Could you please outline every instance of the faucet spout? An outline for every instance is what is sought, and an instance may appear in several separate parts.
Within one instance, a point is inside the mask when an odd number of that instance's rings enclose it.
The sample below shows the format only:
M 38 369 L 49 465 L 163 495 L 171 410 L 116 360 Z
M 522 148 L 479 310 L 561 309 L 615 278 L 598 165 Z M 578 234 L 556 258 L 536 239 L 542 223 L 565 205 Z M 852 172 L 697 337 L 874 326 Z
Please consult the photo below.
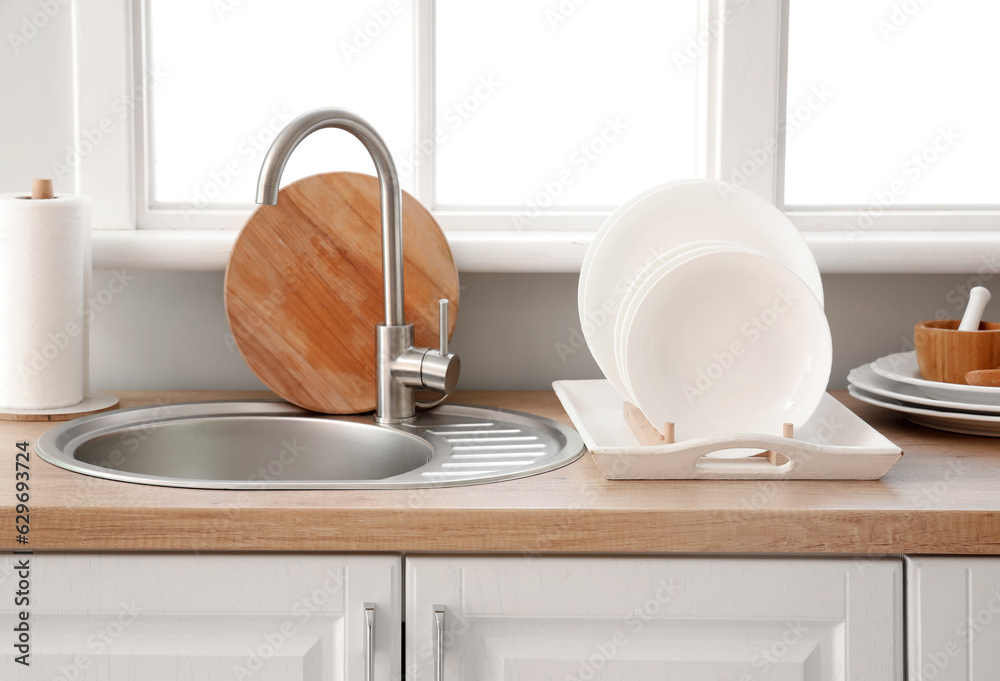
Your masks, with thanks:
M 413 421 L 418 404 L 415 397 L 417 390 L 427 389 L 443 393 L 439 400 L 418 405 L 427 408 L 434 406 L 455 389 L 460 369 L 459 357 L 448 352 L 448 300 L 440 301 L 440 348 L 436 350 L 414 347 L 414 326 L 404 321 L 403 253 L 402 234 L 402 196 L 396 169 L 386 143 L 368 122 L 351 112 L 336 108 L 323 108 L 306 113 L 293 120 L 277 135 L 264 159 L 257 190 L 257 203 L 277 205 L 281 176 L 288 159 L 301 141 L 314 132 L 324 128 L 338 128 L 350 132 L 364 144 L 375 164 L 380 184 L 385 316 L 385 323 L 376 327 L 377 405 L 374 418 L 377 423 L 396 424 Z
M 264 159 L 258 183 L 256 200 L 258 204 L 277 205 L 281 177 L 289 157 L 300 143 L 315 131 L 326 128 L 337 128 L 351 133 L 363 143 L 374 162 L 380 183 L 384 289 L 385 326 L 404 325 L 404 301 L 401 199 L 401 190 L 397 172 L 389 150 L 383 139 L 367 121 L 347 110 L 336 108 L 321 108 L 303 114 L 288 124 L 275 138 Z

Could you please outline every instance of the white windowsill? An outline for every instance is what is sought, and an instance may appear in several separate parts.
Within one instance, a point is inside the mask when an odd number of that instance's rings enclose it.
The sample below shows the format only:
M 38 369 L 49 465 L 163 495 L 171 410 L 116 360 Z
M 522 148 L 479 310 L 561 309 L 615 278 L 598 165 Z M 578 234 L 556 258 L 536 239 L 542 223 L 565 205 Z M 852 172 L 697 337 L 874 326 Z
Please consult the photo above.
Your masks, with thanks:
M 843 232 L 806 232 L 804 236 L 824 273 L 975 273 L 984 268 L 994 272 L 1000 269 L 995 261 L 1000 253 L 1000 232 L 876 232 L 854 235 Z M 99 269 L 144 269 L 202 271 L 224 270 L 238 231 L 225 230 L 94 230 L 93 235 L 94 268 Z M 578 273 L 593 232 L 524 232 L 452 231 L 448 236 L 459 270 L 463 272 Z

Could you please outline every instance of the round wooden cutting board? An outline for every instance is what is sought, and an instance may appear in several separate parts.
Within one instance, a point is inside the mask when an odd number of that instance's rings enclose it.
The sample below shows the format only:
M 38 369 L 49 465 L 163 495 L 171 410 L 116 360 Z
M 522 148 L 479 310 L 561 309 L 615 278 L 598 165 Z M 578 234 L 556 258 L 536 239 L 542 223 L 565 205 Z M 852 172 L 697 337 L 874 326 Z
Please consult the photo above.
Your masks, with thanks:
M 372 411 L 376 405 L 376 353 L 375 326 L 384 322 L 380 195 L 377 177 L 355 173 L 339 172 L 311 176 L 289 184 L 280 191 L 277 206 L 259 206 L 242 229 L 230 257 L 225 279 L 225 302 L 230 329 L 237 347 L 255 374 L 274 392 L 293 404 L 321 413 L 344 414 Z M 414 324 L 417 347 L 438 347 L 438 299 L 449 298 L 449 336 L 453 332 L 459 304 L 458 273 L 446 238 L 429 211 L 412 196 L 403 191 L 402 203 L 405 303 L 405 320 Z

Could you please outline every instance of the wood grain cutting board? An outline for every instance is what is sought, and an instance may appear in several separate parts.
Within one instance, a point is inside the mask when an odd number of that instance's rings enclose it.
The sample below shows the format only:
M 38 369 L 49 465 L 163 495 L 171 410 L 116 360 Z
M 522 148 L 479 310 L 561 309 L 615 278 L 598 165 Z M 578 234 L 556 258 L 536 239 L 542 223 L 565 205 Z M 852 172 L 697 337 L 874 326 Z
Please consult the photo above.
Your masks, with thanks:
M 384 322 L 380 197 L 377 177 L 354 173 L 338 172 L 311 176 L 289 184 L 280 191 L 277 206 L 260 206 L 247 222 L 234 245 L 225 277 L 225 304 L 233 340 L 250 367 L 266 386 L 289 402 L 314 411 L 335 414 L 370 412 L 376 407 L 376 353 L 375 326 Z M 405 320 L 414 324 L 416 346 L 434 348 L 438 346 L 438 299 L 449 298 L 449 335 L 453 332 L 459 304 L 458 274 L 446 238 L 429 211 L 412 196 L 402 192 L 404 258 Z

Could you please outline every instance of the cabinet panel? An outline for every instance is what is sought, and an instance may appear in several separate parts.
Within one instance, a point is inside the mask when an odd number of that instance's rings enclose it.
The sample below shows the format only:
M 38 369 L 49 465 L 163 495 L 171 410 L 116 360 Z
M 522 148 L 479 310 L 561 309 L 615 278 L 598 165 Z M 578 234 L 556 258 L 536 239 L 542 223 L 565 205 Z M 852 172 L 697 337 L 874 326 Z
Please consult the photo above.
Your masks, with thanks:
M 407 559 L 406 632 L 406 671 L 411 677 L 437 681 L 434 606 L 444 606 L 444 681 L 467 681 L 506 678 L 528 680 L 558 679 L 569 681 L 695 678 L 752 681 L 758 679 L 825 681 L 852 679 L 897 681 L 902 679 L 902 563 L 898 560 L 693 558 L 565 558 L 411 557 Z
M 252 679 L 256 681 L 321 681 L 364 677 L 366 624 L 365 602 L 376 603 L 375 676 L 387 679 L 399 674 L 401 650 L 401 562 L 399 556 L 271 555 L 232 555 L 35 554 L 3 557 L 10 566 L 29 558 L 30 604 L 25 608 L 14 604 L 13 592 L 20 579 L 17 569 L 7 572 L 0 588 L 11 593 L 0 598 L 4 622 L 17 622 L 21 610 L 29 611 L 31 667 L 15 663 L 19 652 L 8 644 L 0 648 L 0 662 L 5 680 L 115 681 L 193 681 L 225 679 Z
M 1000 559 L 983 557 L 908 557 L 906 561 L 908 610 L 907 615 L 909 650 L 909 678 L 913 681 L 983 681 L 997 679 L 1000 668 Z

